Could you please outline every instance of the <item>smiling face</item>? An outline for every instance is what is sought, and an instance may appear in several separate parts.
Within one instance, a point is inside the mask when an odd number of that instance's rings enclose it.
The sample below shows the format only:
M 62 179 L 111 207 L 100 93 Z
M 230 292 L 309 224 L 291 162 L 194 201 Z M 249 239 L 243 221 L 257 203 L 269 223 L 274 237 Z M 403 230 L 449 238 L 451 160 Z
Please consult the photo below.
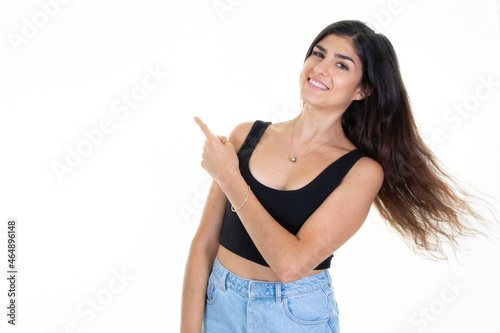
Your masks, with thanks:
M 353 48 L 353 42 L 348 38 L 330 34 L 322 39 L 315 45 L 311 54 L 304 63 L 300 78 L 301 98 L 308 104 L 313 107 L 320 109 L 344 111 L 353 100 L 360 100 L 364 98 L 364 94 L 361 88 L 360 82 L 362 77 L 362 66 L 360 61 Z

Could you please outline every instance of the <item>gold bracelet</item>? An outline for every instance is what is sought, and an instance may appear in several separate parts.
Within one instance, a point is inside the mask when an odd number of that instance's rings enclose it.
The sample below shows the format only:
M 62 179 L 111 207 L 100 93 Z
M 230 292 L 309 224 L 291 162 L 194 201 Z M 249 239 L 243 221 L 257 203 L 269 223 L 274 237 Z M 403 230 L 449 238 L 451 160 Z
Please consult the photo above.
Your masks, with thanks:
M 245 204 L 247 201 L 249 197 L 250 191 L 250 186 L 248 186 L 248 190 L 247 195 L 244 201 L 240 206 L 241 207 L 239 207 L 235 209 L 231 204 L 231 210 L 232 212 L 236 212 L 242 208 Z

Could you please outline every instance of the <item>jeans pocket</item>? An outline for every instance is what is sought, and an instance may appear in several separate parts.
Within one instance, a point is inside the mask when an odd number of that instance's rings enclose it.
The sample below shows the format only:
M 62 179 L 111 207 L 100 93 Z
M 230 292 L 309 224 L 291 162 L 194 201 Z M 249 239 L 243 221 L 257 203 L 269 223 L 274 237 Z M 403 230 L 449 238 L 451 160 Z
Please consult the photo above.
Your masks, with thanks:
M 329 321 L 328 322 L 331 332 L 335 333 L 339 333 L 340 331 L 339 320 L 339 313 L 338 306 L 333 289 L 330 284 L 323 289 L 323 290 L 328 299 L 328 306 L 330 313 L 331 316 Z
M 294 296 L 284 298 L 283 304 L 285 312 L 294 322 L 305 325 L 311 325 L 324 324 L 330 319 L 331 315 L 329 308 L 329 300 L 322 288 L 315 291 Z
M 206 294 L 206 303 L 209 304 L 214 304 L 216 300 L 219 287 L 218 284 L 214 283 L 211 278 L 209 278 Z
M 330 285 L 324 288 L 323 289 L 323 290 L 328 299 L 329 307 L 331 314 L 331 316 L 338 317 L 339 315 L 338 305 L 336 300 L 334 292 L 332 287 Z

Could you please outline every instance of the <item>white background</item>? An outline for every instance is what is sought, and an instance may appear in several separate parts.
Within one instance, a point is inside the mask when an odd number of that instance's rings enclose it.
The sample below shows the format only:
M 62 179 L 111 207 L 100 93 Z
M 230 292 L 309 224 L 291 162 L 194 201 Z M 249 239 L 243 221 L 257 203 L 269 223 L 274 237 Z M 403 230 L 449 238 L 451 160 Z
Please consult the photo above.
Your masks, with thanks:
M 43 13 L 42 2 L 22 0 L 0 3 L 0 259 L 3 277 L 7 270 L 6 227 L 9 218 L 18 220 L 18 302 L 16 327 L 7 324 L 7 279 L 0 279 L 0 332 L 178 332 L 181 288 L 186 257 L 211 179 L 199 165 L 204 138 L 192 118 L 198 114 L 216 134 L 227 134 L 240 122 L 259 119 L 277 122 L 296 117 L 299 107 L 298 79 L 306 49 L 319 31 L 334 21 L 351 18 L 369 22 L 392 41 L 399 57 L 401 69 L 421 132 L 450 173 L 462 183 L 498 198 L 500 193 L 499 162 L 500 60 L 500 9 L 495 0 L 330 1 L 265 1 L 229 0 L 161 1 L 157 0 L 69 1 L 50 7 L 51 17 Z M 335 254 L 331 270 L 340 311 L 342 332 L 398 333 L 431 332 L 500 332 L 500 242 L 480 239 L 470 245 L 470 256 L 435 263 L 415 254 L 382 222 L 374 209 L 361 230 Z M 113 129 L 101 137 L 75 167 L 58 178 L 53 163 L 65 164 L 69 149 L 76 149 L 87 141 L 82 131 L 95 131 L 105 118 L 113 124 Z M 149 69 L 169 73 L 134 106 L 126 116 L 121 97 L 139 92 Z M 461 115 L 455 111 L 457 106 L 471 110 Z M 488 91 L 483 80 L 493 82 Z M 114 277 L 124 273 L 123 283 Z M 479 88 L 482 98 L 474 97 Z

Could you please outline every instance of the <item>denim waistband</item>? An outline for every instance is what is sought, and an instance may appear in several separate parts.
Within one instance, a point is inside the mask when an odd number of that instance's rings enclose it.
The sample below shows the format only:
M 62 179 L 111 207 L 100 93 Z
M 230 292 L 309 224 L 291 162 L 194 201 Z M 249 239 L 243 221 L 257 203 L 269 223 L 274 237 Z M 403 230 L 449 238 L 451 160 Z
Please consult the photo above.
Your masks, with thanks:
M 245 279 L 234 274 L 221 265 L 217 258 L 215 258 L 213 269 L 213 273 L 217 279 L 218 279 L 223 290 L 229 288 L 248 295 L 251 297 L 275 297 L 280 298 L 310 292 L 314 290 L 319 289 L 331 284 L 331 277 L 328 270 L 312 275 L 303 278 L 293 282 L 287 283 L 283 283 L 279 281 L 274 282 Z

